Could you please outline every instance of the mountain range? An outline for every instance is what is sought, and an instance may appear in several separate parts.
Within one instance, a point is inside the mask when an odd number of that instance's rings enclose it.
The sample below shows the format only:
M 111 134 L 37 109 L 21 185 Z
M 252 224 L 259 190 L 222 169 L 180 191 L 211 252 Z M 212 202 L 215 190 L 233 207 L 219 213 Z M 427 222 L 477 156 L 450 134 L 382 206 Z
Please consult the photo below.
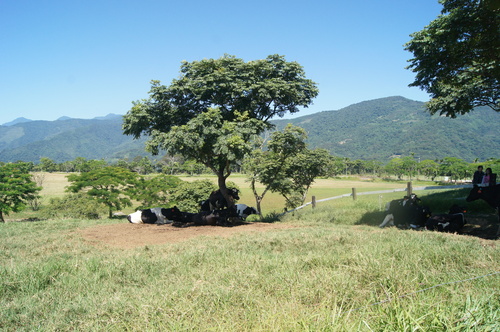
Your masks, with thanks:
M 334 155 L 356 159 L 388 161 L 391 157 L 412 155 L 421 160 L 428 159 L 437 160 L 447 157 L 454 157 L 469 161 L 497 158 L 500 150 L 500 138 L 498 134 L 498 126 L 500 122 L 500 114 L 488 108 L 479 108 L 468 114 L 459 116 L 455 119 L 436 115 L 432 116 L 426 112 L 424 103 L 400 97 L 388 97 L 358 103 L 335 111 L 325 111 L 297 118 L 273 120 L 277 128 L 281 129 L 289 123 L 303 128 L 308 132 L 308 148 L 324 148 Z M 108 114 L 107 116 L 91 119 L 75 119 L 64 117 L 54 121 L 37 121 L 21 118 L 0 126 L 0 161 L 6 162 L 25 161 L 37 162 L 44 156 L 59 163 L 80 157 L 110 161 L 115 161 L 121 159 L 130 160 L 138 156 L 151 156 L 144 149 L 145 138 L 137 140 L 122 134 L 122 115 Z

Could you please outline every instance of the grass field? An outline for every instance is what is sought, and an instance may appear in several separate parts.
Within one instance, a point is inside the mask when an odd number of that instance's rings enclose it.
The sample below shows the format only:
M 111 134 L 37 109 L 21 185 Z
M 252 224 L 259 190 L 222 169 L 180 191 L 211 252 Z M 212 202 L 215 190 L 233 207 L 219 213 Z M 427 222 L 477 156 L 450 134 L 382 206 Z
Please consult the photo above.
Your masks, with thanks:
M 379 195 L 365 195 L 354 201 L 350 198 L 330 201 L 314 209 L 306 208 L 284 216 L 279 222 L 290 228 L 221 237 L 196 237 L 186 241 L 123 249 L 91 242 L 82 237 L 81 230 L 124 222 L 120 220 L 49 220 L 37 222 L 7 222 L 0 227 L 0 331 L 498 331 L 500 318 L 500 251 L 497 241 L 468 236 L 424 231 L 405 231 L 394 228 L 380 229 L 376 226 L 380 212 Z M 352 187 L 368 191 L 401 187 L 407 184 L 348 180 L 319 180 L 309 194 L 322 198 L 350 192 Z M 45 192 L 57 196 L 65 185 L 57 174 Z M 282 209 L 277 198 L 271 198 L 267 211 Z M 384 194 L 383 201 L 401 197 L 402 193 Z M 247 195 L 244 185 L 240 185 L 245 200 Z M 433 193 L 435 201 L 443 193 Z
M 351 178 L 346 179 L 317 179 L 310 190 L 307 197 L 306 201 L 310 202 L 313 195 L 320 199 L 336 196 L 352 192 L 352 188 L 357 188 L 358 192 L 369 191 L 374 191 L 387 189 L 406 188 L 406 182 L 386 182 Z M 63 196 L 65 192 L 65 188 L 68 184 L 66 177 L 67 173 L 43 173 L 43 188 L 40 194 L 42 197 L 42 203 L 47 203 L 50 198 Z M 240 203 L 255 206 L 255 200 L 245 176 L 237 174 L 230 177 L 229 181 L 233 182 L 241 188 Z M 263 201 L 262 206 L 264 213 L 270 213 L 274 211 L 282 212 L 286 201 L 280 195 L 268 192 Z M 180 178 L 186 181 L 193 181 L 203 179 L 209 179 L 216 183 L 216 178 L 213 176 L 198 176 L 194 177 L 186 176 Z M 394 195 L 390 194 L 383 202 L 393 199 Z M 133 211 L 134 207 L 123 210 L 126 213 Z M 395 197 L 399 198 L 405 194 L 399 193 Z M 418 182 L 421 184 L 429 184 L 429 182 Z M 262 189 L 262 187 L 257 188 Z

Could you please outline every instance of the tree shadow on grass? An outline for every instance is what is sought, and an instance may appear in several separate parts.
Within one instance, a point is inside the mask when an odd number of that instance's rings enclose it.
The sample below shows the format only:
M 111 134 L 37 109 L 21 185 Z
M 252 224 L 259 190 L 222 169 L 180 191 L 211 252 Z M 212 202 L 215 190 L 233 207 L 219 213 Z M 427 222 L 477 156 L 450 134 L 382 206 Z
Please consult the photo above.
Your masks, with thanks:
M 497 212 L 489 206 L 484 201 L 480 200 L 472 202 L 466 202 L 466 198 L 470 191 L 468 188 L 449 190 L 450 191 L 432 193 L 419 196 L 421 200 L 421 205 L 430 208 L 432 215 L 447 214 L 451 206 L 455 204 L 466 208 L 467 212 L 465 215 L 466 224 L 458 234 L 463 235 L 473 236 L 485 239 L 498 239 L 500 235 L 500 223 Z M 355 224 L 362 225 L 366 225 L 378 227 L 382 222 L 386 215 L 386 211 L 371 211 L 364 214 L 360 220 Z
M 471 214 L 465 213 L 466 224 L 458 234 L 462 235 L 478 237 L 483 239 L 494 240 L 499 239 L 500 233 L 500 225 L 497 214 L 483 214 L 477 213 Z M 367 225 L 377 227 L 381 224 L 386 215 L 386 211 L 374 211 L 365 213 L 362 217 L 355 225 Z

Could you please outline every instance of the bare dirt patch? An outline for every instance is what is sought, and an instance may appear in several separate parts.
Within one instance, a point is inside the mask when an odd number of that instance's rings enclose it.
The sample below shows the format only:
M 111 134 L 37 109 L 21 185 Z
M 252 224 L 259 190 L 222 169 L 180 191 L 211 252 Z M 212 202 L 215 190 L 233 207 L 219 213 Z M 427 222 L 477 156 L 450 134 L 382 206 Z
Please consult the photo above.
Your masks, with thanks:
M 288 229 L 296 226 L 282 224 L 260 223 L 255 223 L 249 223 L 231 227 L 209 226 L 202 226 L 182 228 L 173 227 L 171 224 L 164 225 L 148 224 L 136 224 L 124 223 L 98 226 L 80 230 L 80 232 L 86 240 L 96 245 L 104 245 L 119 248 L 129 249 L 143 246 L 182 242 L 200 236 L 229 237 L 236 234 L 252 232 L 262 232 L 279 229 Z

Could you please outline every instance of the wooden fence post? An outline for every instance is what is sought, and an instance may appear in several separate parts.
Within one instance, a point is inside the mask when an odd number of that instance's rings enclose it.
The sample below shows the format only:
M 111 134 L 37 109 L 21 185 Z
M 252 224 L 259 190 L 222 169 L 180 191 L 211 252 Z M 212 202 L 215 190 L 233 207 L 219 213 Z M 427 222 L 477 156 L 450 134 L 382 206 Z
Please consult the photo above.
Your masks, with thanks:
M 352 194 L 353 200 L 356 200 L 357 198 L 356 192 L 356 188 L 352 188 Z
M 316 197 L 314 196 L 312 196 L 312 202 L 311 202 L 312 204 L 312 208 L 315 208 L 316 206 Z
M 408 197 L 411 196 L 412 192 L 412 182 L 408 182 L 407 185 L 407 195 Z

